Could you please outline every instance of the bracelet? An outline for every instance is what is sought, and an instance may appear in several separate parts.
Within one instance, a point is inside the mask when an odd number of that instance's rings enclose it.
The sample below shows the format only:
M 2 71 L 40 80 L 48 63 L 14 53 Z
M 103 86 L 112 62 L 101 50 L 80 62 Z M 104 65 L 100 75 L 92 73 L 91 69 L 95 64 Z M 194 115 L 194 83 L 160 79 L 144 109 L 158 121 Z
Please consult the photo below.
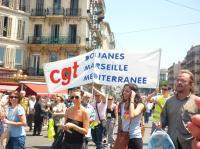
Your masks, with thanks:
M 132 103 L 134 104 L 134 102 L 129 102 Z

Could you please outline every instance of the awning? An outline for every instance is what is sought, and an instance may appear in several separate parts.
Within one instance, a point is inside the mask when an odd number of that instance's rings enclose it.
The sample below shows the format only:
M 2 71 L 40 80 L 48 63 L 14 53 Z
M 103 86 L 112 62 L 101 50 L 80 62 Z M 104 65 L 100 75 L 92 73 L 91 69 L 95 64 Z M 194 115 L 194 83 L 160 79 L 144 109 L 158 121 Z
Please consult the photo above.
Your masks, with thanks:
M 31 89 L 39 95 L 48 94 L 48 90 L 47 85 L 43 84 L 24 84 Z
M 0 90 L 3 91 L 14 91 L 20 86 L 14 85 L 0 85 Z
M 23 84 L 30 89 L 38 95 L 48 95 L 63 94 L 67 94 L 67 91 L 61 91 L 56 93 L 50 94 L 48 93 L 48 89 L 46 84 L 38 84 L 26 83 L 28 84 Z

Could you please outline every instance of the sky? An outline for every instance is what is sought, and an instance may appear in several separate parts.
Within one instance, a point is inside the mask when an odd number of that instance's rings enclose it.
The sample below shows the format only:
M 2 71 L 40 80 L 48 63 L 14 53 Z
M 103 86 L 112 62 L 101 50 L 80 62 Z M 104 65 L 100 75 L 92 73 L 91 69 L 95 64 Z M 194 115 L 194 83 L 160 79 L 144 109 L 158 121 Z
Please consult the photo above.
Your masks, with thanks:
M 200 0 L 105 0 L 106 10 L 105 17 L 104 21 L 108 22 L 113 33 L 115 37 L 116 49 L 121 49 L 137 51 L 152 51 L 157 49 L 161 49 L 161 68 L 166 69 L 173 65 L 173 63 L 178 63 L 178 61 L 182 61 L 191 47 L 196 45 L 200 45 Z

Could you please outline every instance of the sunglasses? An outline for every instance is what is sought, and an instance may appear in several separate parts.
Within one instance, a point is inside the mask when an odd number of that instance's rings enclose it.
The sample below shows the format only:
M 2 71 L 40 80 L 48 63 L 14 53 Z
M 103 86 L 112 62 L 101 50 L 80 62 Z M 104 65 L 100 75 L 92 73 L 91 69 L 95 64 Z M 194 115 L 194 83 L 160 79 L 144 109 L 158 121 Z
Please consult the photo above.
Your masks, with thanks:
M 167 91 L 169 89 L 163 88 L 162 89 L 162 90 Z
M 81 97 L 77 96 L 72 96 L 69 98 L 73 99 L 76 98 L 74 99 L 79 99 Z
M 15 98 L 15 99 L 19 97 L 17 96 L 10 96 L 10 98 Z

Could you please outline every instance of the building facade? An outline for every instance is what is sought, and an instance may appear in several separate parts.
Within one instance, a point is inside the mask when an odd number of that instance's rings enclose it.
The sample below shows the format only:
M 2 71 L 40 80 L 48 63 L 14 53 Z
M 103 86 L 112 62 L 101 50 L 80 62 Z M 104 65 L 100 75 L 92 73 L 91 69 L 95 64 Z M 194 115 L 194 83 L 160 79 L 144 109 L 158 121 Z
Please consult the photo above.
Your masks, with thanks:
M 59 60 L 61 60 L 76 56 L 89 51 L 96 48 L 102 48 L 104 39 L 108 41 L 103 47 L 110 47 L 106 45 L 107 44 L 113 44 L 113 36 L 108 23 L 106 27 L 103 22 L 105 10 L 105 5 L 103 0 L 39 0 L 32 0 L 30 4 L 30 8 L 31 12 L 29 25 L 30 24 L 28 41 L 27 48 L 28 55 L 27 60 L 27 72 L 29 76 L 43 76 L 43 68 L 42 64 Z M 106 32 L 109 36 L 105 39 L 103 37 L 102 33 Z
M 102 26 L 101 32 L 103 40 L 102 41 L 102 49 L 115 49 L 115 40 L 113 32 L 111 30 L 109 23 L 105 22 L 102 22 L 101 26 Z
M 162 81 L 166 81 L 167 79 L 168 74 L 168 70 L 166 69 L 160 69 L 160 80 Z
M 188 51 L 186 56 L 181 64 L 181 68 L 184 69 L 189 69 L 194 75 L 194 79 L 196 86 L 195 84 L 195 88 L 194 92 L 196 93 L 200 93 L 200 45 L 195 45 L 197 46 L 192 46 L 189 51 Z
M 174 86 L 175 80 L 179 70 L 180 70 L 181 66 L 181 62 L 178 62 L 176 65 L 174 62 L 172 66 L 168 68 L 168 86 L 173 89 L 174 89 Z
M 23 69 L 25 68 L 26 46 L 28 37 L 29 15 L 29 1 L 27 0 L 0 0 L 0 79 L 4 81 L 7 80 L 12 80 L 12 76 L 15 72 L 16 74 L 17 69 Z

